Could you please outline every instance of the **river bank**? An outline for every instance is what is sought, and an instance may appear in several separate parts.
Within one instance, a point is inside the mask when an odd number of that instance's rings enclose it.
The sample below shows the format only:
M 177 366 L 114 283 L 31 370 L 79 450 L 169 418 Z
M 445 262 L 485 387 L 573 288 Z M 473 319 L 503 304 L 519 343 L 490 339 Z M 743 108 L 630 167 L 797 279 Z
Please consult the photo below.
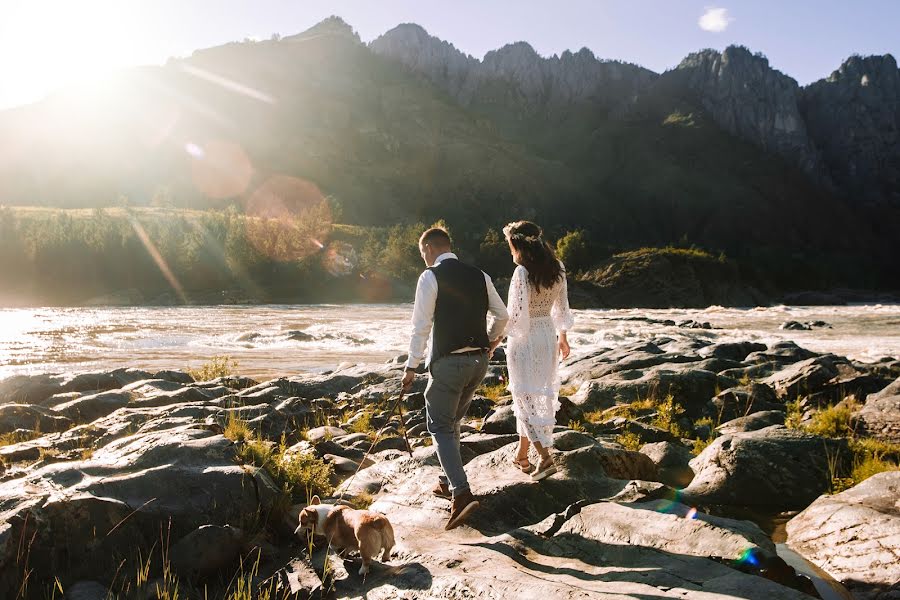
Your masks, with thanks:
M 683 337 L 655 336 L 573 357 L 564 364 L 565 383 L 554 446 L 560 473 L 538 484 L 511 466 L 516 426 L 501 384 L 505 365 L 495 361 L 463 427 L 463 451 L 473 488 L 483 505 L 468 527 L 445 534 L 447 504 L 429 493 L 439 468 L 424 425 L 423 377 L 395 412 L 402 359 L 259 381 L 236 373 L 201 381 L 182 371 L 127 368 L 77 374 L 16 376 L 0 381 L 3 474 L 0 478 L 0 590 L 15 599 L 30 565 L 44 565 L 31 576 L 26 597 L 39 597 L 58 581 L 65 590 L 88 585 L 122 595 L 151 584 L 180 589 L 180 597 L 201 597 L 203 589 L 227 598 L 228 581 L 278 589 L 278 597 L 305 597 L 324 585 L 340 598 L 529 597 L 529 579 L 541 577 L 541 594 L 567 599 L 602 593 L 631 597 L 666 597 L 703 592 L 714 598 L 802 598 L 815 587 L 778 558 L 774 541 L 754 523 L 720 515 L 740 510 L 795 515 L 787 524 L 787 544 L 849 586 L 863 599 L 889 593 L 893 531 L 900 529 L 900 513 L 881 502 L 896 495 L 900 410 L 874 410 L 898 402 L 900 363 L 895 357 L 867 363 L 809 350 L 790 342 L 711 342 L 700 328 Z M 357 577 L 353 560 L 324 559 L 324 548 L 292 536 L 298 511 L 311 493 L 337 495 L 388 514 L 399 540 L 396 555 L 366 579 Z M 115 575 L 119 559 L 130 573 L 155 542 L 164 546 L 166 560 L 151 560 L 143 583 Z M 848 503 L 857 507 L 837 540 L 825 524 Z M 877 462 L 888 471 L 864 478 L 856 467 Z M 412 442 L 413 455 L 407 455 L 404 429 Z M 64 549 L 85 548 L 75 557 Z

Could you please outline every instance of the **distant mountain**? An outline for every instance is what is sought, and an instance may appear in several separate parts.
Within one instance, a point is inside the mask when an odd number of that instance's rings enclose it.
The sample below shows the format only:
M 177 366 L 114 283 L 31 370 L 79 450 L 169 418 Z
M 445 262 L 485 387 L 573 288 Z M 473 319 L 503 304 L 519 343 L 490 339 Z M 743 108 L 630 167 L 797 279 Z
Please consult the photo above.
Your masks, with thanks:
M 743 47 L 697 52 L 663 75 L 625 62 L 599 60 L 587 49 L 544 58 L 523 41 L 507 45 L 477 60 L 411 23 L 398 26 L 367 45 L 341 19 L 331 18 L 301 34 L 259 42 L 233 43 L 200 51 L 162 66 L 124 71 L 101 96 L 72 89 L 33 106 L 0 112 L 0 203 L 82 207 L 132 203 L 198 207 L 249 206 L 275 176 L 300 181 L 304 190 L 326 197 L 345 222 L 374 226 L 445 218 L 462 244 L 477 248 L 486 231 L 515 218 L 538 218 L 553 235 L 578 227 L 587 230 L 598 259 L 627 248 L 688 242 L 719 251 L 786 287 L 890 286 L 900 274 L 900 165 L 900 75 L 893 57 L 852 57 L 828 78 L 804 88 Z

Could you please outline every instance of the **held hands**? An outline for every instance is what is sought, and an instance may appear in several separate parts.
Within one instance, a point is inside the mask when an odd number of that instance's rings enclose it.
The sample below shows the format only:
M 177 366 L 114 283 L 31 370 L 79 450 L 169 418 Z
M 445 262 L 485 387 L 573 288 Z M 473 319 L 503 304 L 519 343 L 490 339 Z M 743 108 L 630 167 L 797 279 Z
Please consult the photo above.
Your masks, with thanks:
M 490 359 L 492 358 L 495 350 L 502 342 L 503 338 L 502 337 L 498 338 L 490 343 L 488 353 Z

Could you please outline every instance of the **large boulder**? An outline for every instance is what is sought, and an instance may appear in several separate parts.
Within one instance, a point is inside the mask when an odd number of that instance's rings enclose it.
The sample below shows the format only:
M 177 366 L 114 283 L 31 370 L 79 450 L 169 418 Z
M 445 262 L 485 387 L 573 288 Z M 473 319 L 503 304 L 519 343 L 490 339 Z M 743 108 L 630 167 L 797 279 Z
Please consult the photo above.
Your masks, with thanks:
M 690 450 L 680 443 L 664 441 L 645 444 L 640 448 L 640 452 L 648 457 L 656 466 L 658 470 L 658 480 L 667 485 L 677 488 L 683 488 L 689 485 L 695 474 L 689 464 L 694 457 Z
M 728 421 L 757 412 L 779 410 L 784 411 L 785 408 L 783 402 L 779 401 L 773 389 L 765 384 L 753 382 L 745 386 L 728 388 L 717 394 L 712 398 L 704 409 L 705 414 L 718 422 Z
M 137 369 L 117 369 L 109 372 L 99 372 L 68 374 L 15 375 L 0 381 L 0 404 L 11 402 L 33 404 L 42 404 L 53 395 L 73 392 L 86 393 L 118 389 L 137 380 L 149 378 L 151 374 Z
M 687 416 L 693 418 L 701 416 L 708 402 L 718 390 L 736 383 L 732 379 L 720 376 L 713 372 L 695 368 L 692 364 L 666 364 L 642 370 L 629 370 L 616 372 L 582 384 L 578 391 L 571 398 L 572 403 L 585 412 L 610 407 L 616 404 L 624 404 L 651 397 L 660 400 L 671 394 L 676 402 L 684 408 Z
M 55 406 L 54 410 L 70 419 L 82 423 L 87 423 L 108 415 L 120 408 L 127 406 L 135 396 L 132 392 L 109 391 L 86 396 Z
M 900 471 L 878 473 L 850 489 L 835 495 L 821 497 L 787 523 L 788 544 L 795 550 L 850 588 L 858 598 L 900 598 L 900 499 Z
M 769 411 L 756 412 L 743 417 L 739 417 L 721 424 L 716 429 L 721 435 L 760 430 L 774 425 L 784 425 L 785 421 L 785 413 L 782 411 L 775 410 Z
M 662 339 L 623 346 L 574 358 L 565 364 L 566 384 L 579 384 L 622 371 L 631 371 L 667 364 L 677 364 L 701 361 L 701 356 L 692 349 L 678 348 L 664 348 L 666 339 Z
M 244 538 L 244 533 L 239 529 L 230 526 L 206 525 L 193 531 L 182 538 L 172 546 L 170 555 L 172 564 L 180 575 L 190 580 L 214 574 L 221 570 L 234 564 L 239 555 Z
M 220 435 L 188 425 L 158 432 L 141 433 L 118 439 L 95 451 L 89 460 L 54 463 L 0 484 L 0 574 L 0 597 L 15 597 L 14 569 L 6 569 L 15 560 L 20 539 L 32 539 L 30 552 L 34 564 L 67 564 L 84 579 L 94 579 L 115 571 L 115 563 L 109 568 L 110 557 L 159 540 L 159 531 L 171 527 L 173 536 L 181 535 L 202 524 L 233 522 L 269 508 L 277 491 L 263 471 L 244 467 L 238 463 L 233 443 Z
M 891 443 L 900 443 L 900 378 L 879 392 L 868 396 L 863 407 L 853 415 L 853 423 L 856 430 L 865 435 L 871 436 Z
M 847 396 L 852 395 L 860 399 L 867 394 L 881 390 L 889 381 L 862 369 L 844 357 L 827 354 L 814 357 L 791 364 L 769 376 L 764 382 L 774 388 L 779 398 L 786 400 L 794 400 L 798 398 L 806 398 L 818 406 L 837 403 Z
M 726 342 L 711 345 L 701 349 L 699 353 L 702 357 L 707 358 L 711 357 L 741 362 L 745 360 L 748 355 L 753 352 L 763 352 L 767 350 L 767 345 L 754 342 Z
M 846 460 L 849 456 L 846 440 L 829 439 L 800 432 L 776 425 L 755 431 L 736 433 L 717 438 L 701 454 L 691 461 L 690 465 L 696 475 L 690 485 L 683 491 L 685 501 L 697 505 L 726 505 L 777 510 L 803 509 L 831 487 L 833 461 Z
M 657 476 L 656 467 L 648 457 L 642 454 L 599 443 L 588 435 L 572 431 L 554 434 L 555 459 L 560 472 L 537 484 L 513 465 L 518 444 L 512 443 L 490 452 L 473 458 L 465 465 L 472 491 L 480 498 L 482 509 L 473 517 L 472 525 L 482 531 L 498 532 L 537 521 L 579 500 L 611 498 L 626 489 L 629 480 L 654 480 Z M 421 526 L 426 520 L 432 527 L 440 527 L 447 518 L 446 506 L 433 498 L 431 490 L 441 472 L 433 447 L 416 450 L 413 457 L 383 462 L 362 470 L 345 491 L 350 494 L 369 493 L 382 495 L 373 508 L 384 511 L 393 503 L 421 505 L 421 509 L 415 513 L 416 523 Z M 662 486 L 654 484 L 653 490 L 662 491 Z
M 18 430 L 31 430 L 35 432 L 58 432 L 67 429 L 73 425 L 72 420 L 51 410 L 38 406 L 11 403 L 11 404 L 0 405 L 0 434 L 8 433 Z

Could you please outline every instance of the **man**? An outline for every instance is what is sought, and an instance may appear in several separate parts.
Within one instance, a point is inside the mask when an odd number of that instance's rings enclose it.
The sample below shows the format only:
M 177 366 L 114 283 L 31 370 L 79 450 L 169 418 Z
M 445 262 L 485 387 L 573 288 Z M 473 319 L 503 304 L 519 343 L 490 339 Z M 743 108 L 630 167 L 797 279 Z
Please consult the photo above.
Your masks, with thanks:
M 413 316 L 413 331 L 403 384 L 405 390 L 409 388 L 424 358 L 427 338 L 431 332 L 430 379 L 425 392 L 427 428 L 433 439 L 444 475 L 434 490 L 435 495 L 452 499 L 451 514 L 445 529 L 453 529 L 461 525 L 478 506 L 469 486 L 460 453 L 460 423 L 466 414 L 476 389 L 487 373 L 489 348 L 495 347 L 501 338 L 508 319 L 508 313 L 489 276 L 475 267 L 462 263 L 451 250 L 451 241 L 447 232 L 440 228 L 432 228 L 423 233 L 419 242 L 420 253 L 427 267 L 418 280 Z M 489 332 L 487 326 L 487 312 L 494 316 Z

